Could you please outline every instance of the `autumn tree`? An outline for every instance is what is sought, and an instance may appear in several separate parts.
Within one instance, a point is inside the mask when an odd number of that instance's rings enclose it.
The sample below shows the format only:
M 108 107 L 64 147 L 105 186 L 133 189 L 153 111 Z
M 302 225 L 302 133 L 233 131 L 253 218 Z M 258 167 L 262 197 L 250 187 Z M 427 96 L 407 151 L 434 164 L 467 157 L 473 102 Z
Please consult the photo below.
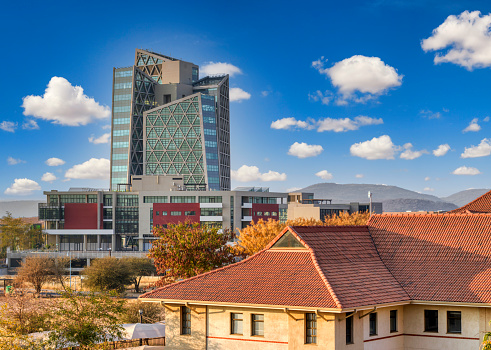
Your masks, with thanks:
M 11 305 L 5 303 L 0 306 L 0 349 L 19 350 L 23 350 L 27 349 L 34 350 L 40 350 L 45 349 L 44 345 L 47 345 L 40 339 L 35 339 L 26 334 L 28 327 L 25 327 L 25 322 L 29 322 L 28 318 L 23 319 L 24 324 L 20 324 L 17 319 L 13 318 L 12 315 Z
M 85 276 L 84 283 L 88 288 L 94 291 L 116 291 L 120 293 L 125 292 L 125 286 L 132 283 L 132 272 L 120 259 L 112 257 L 105 257 L 103 258 L 91 260 L 91 265 L 85 268 L 81 273 Z
M 68 265 L 68 260 L 51 258 L 46 256 L 34 256 L 28 257 L 22 262 L 21 267 L 17 269 L 16 281 L 18 282 L 31 284 L 35 291 L 39 294 L 46 283 L 53 281 L 61 281 Z
M 34 249 L 39 248 L 43 245 L 44 239 L 43 233 L 41 229 L 35 228 L 32 224 L 28 223 L 22 218 L 14 218 L 11 213 L 7 212 L 7 214 L 0 219 L 0 257 L 5 258 L 6 254 L 6 249 L 9 247 L 14 250 Z
M 366 225 L 369 218 L 369 212 L 355 212 L 351 214 L 342 211 L 339 215 L 335 214 L 325 217 L 324 221 L 311 218 L 296 218 L 282 223 L 271 218 L 267 220 L 259 219 L 256 223 L 252 222 L 249 226 L 240 230 L 239 240 L 235 247 L 238 254 L 246 257 L 254 254 L 265 248 L 286 226 L 315 226 L 326 225 L 330 226 L 353 225 Z
M 77 343 L 80 350 L 96 349 L 101 349 L 109 347 L 107 343 L 122 338 L 124 329 L 118 320 L 124 312 L 125 300 L 117 298 L 113 295 L 102 293 L 79 294 L 69 290 L 61 294 L 61 296 L 53 306 L 50 315 L 51 319 L 49 328 L 50 330 L 48 342 L 50 346 L 57 349 L 65 348 Z
M 157 238 L 152 244 L 149 255 L 153 259 L 158 274 L 166 275 L 156 283 L 162 285 L 169 281 L 180 278 L 188 278 L 211 270 L 229 264 L 234 261 L 234 255 L 233 248 L 226 243 L 231 241 L 233 236 L 230 230 L 221 230 L 212 227 L 202 226 L 198 223 L 183 222 L 185 223 L 172 224 L 165 228 L 154 228 L 154 234 Z
M 143 276 L 150 276 L 156 272 L 156 268 L 151 259 L 144 257 L 143 258 L 137 257 L 130 257 L 121 259 L 122 264 L 126 266 L 126 267 L 130 272 L 130 278 L 131 282 L 134 286 L 137 293 L 139 293 L 139 289 L 141 280 Z
M 154 323 L 158 322 L 164 318 L 163 307 L 159 303 L 147 302 L 141 302 L 139 299 L 135 302 L 127 302 L 124 308 L 124 312 L 120 318 L 120 323 L 140 323 L 140 310 L 142 311 L 142 315 L 143 323 Z

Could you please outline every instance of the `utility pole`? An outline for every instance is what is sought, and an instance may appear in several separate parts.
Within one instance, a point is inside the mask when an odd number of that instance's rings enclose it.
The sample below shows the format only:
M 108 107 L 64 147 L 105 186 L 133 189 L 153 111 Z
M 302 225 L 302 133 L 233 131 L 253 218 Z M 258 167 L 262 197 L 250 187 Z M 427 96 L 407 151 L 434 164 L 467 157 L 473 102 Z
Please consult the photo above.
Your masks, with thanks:
M 370 218 L 372 214 L 372 194 L 370 190 L 368 193 L 369 202 L 369 206 Z

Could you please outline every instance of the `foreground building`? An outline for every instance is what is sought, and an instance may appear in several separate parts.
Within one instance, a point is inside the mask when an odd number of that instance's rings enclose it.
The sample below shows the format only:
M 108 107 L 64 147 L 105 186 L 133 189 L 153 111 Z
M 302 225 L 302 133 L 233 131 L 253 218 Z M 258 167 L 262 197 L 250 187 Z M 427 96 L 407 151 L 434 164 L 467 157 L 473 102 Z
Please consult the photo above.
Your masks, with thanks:
M 490 331 L 491 307 L 491 214 L 397 214 L 393 215 L 373 215 L 367 226 L 327 227 L 287 227 L 262 251 L 243 261 L 144 294 L 140 300 L 163 303 L 166 314 L 166 346 L 172 349 L 309 349 L 313 344 L 325 349 L 478 349 L 484 333 Z

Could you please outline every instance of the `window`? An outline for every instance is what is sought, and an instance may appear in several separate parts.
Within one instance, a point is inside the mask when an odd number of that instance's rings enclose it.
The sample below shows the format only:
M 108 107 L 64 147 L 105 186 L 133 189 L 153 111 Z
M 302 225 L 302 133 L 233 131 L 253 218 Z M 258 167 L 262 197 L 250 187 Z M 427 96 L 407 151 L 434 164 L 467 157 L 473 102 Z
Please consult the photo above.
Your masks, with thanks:
M 271 214 L 271 216 L 278 216 L 278 213 L 273 211 Z
M 195 211 L 185 211 L 185 215 L 187 216 L 190 215 L 188 216 L 192 216 L 196 215 L 196 212 Z
M 199 196 L 199 203 L 222 203 L 222 197 L 220 196 Z
M 370 336 L 377 335 L 377 314 L 378 313 L 374 312 L 369 315 L 369 334 Z
M 256 211 L 256 216 L 261 216 L 264 214 L 262 212 L 258 211 L 257 213 Z
M 270 212 L 264 212 L 264 216 L 270 216 Z
M 171 216 L 181 216 L 182 214 L 182 212 L 180 211 L 171 211 Z
M 191 309 L 185 306 L 181 306 L 181 334 L 184 335 L 190 335 L 191 333 Z
M 397 310 L 390 310 L 390 332 L 397 332 Z
M 316 344 L 317 332 L 317 325 L 316 314 L 314 313 L 306 313 L 305 316 L 305 325 L 306 333 L 305 343 L 308 344 Z
M 167 214 L 168 216 L 167 211 L 162 211 L 161 214 L 163 216 L 167 216 Z
M 156 216 L 159 216 L 159 211 L 156 211 Z
M 264 336 L 264 315 L 262 314 L 252 314 L 251 323 L 251 335 L 254 336 Z
M 461 333 L 461 312 L 459 311 L 447 311 L 447 332 L 450 333 Z
M 425 332 L 438 332 L 438 310 L 424 310 L 424 314 L 425 322 L 424 326 L 425 328 Z
M 346 317 L 346 344 L 353 344 L 353 318 L 354 313 L 352 313 L 352 314 Z
M 243 314 L 241 313 L 231 313 L 231 334 L 237 334 L 242 335 L 243 333 Z

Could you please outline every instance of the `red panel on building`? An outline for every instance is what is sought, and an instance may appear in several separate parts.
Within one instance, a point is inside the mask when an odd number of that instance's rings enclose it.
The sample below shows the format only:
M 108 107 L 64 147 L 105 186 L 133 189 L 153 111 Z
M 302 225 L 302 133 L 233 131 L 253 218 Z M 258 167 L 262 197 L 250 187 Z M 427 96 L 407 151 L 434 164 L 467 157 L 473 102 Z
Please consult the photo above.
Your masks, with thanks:
M 97 229 L 97 216 L 97 209 L 98 203 L 65 203 L 64 214 L 65 222 L 64 229 Z M 101 219 L 102 221 L 102 214 Z
M 200 223 L 200 207 L 199 203 L 153 203 L 153 226 L 159 225 L 159 226 L 186 221 Z M 190 215 L 186 215 L 187 211 Z
M 279 205 L 277 204 L 259 204 L 253 203 L 252 206 L 252 219 L 255 223 L 256 222 L 260 219 L 267 220 L 271 218 L 275 220 L 279 220 Z M 277 213 L 274 216 L 273 213 Z

